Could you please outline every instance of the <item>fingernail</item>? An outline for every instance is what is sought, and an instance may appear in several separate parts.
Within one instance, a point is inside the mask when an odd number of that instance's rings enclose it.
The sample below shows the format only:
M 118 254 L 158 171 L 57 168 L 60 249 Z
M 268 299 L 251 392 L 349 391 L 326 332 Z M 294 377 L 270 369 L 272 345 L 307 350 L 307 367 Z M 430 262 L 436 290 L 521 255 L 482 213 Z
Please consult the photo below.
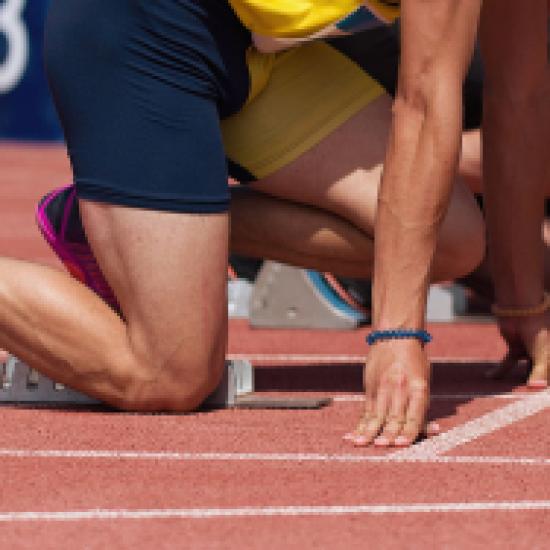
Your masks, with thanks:
M 527 387 L 533 389 L 544 389 L 548 387 L 548 385 L 547 381 L 543 380 L 532 380 L 527 383 Z
M 429 422 L 427 426 L 426 430 L 429 435 L 435 435 L 440 433 L 441 429 L 440 425 L 436 422 Z
M 377 446 L 384 447 L 389 445 L 390 443 L 389 439 L 387 437 L 383 436 L 378 436 L 380 437 L 375 438 L 374 442 L 373 442 L 375 446 Z
M 353 433 L 347 433 L 342 436 L 342 438 L 343 440 L 348 441 L 354 440 L 356 437 L 357 436 Z
M 363 446 L 367 444 L 369 440 L 364 436 L 356 436 L 353 440 L 354 445 L 359 446 Z
M 394 444 L 396 446 L 407 446 L 411 444 L 411 440 L 408 438 L 404 436 L 399 436 L 395 439 Z

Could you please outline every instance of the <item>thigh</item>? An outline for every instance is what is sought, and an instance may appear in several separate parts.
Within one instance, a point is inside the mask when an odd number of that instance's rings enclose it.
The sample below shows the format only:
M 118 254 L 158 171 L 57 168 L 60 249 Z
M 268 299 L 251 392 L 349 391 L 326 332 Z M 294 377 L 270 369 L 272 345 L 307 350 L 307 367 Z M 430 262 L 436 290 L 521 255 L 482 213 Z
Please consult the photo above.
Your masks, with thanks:
M 307 44 L 276 55 L 256 54 L 254 66 L 270 66 L 270 74 L 264 81 L 264 87 L 238 114 L 222 122 L 222 133 L 226 151 L 234 176 L 242 182 L 247 182 L 258 191 L 305 204 L 313 205 L 338 213 L 351 220 L 366 218 L 362 228 L 371 225 L 366 220 L 372 220 L 391 117 L 391 99 L 386 90 L 393 90 L 399 50 L 395 34 L 387 29 L 376 29 L 345 38 Z
M 358 112 L 315 146 L 291 163 L 266 178 L 250 184 L 256 190 L 281 198 L 318 207 L 338 214 L 372 236 L 374 232 L 378 193 L 391 117 L 392 100 L 389 96 L 383 95 Z M 460 242 L 482 241 L 483 223 L 479 209 L 472 193 L 461 180 L 457 179 L 453 189 L 448 211 L 440 231 L 440 243 L 454 251 Z
M 247 71 L 243 61 L 247 36 L 231 13 L 227 3 L 216 0 L 159 0 L 151 3 L 144 0 L 54 0 L 49 18 L 46 54 L 49 77 L 66 136 L 86 233 L 95 256 L 118 300 L 127 323 L 129 340 L 136 354 L 150 364 L 169 367 L 164 372 L 190 376 L 189 369 L 203 369 L 209 365 L 221 368 L 226 340 L 226 273 L 228 240 L 227 217 L 228 202 L 227 173 L 219 125 L 219 112 L 245 100 L 247 90 L 240 94 L 241 70 Z
M 176 371 L 180 368 L 193 369 L 220 368 L 223 362 L 226 342 L 227 320 L 226 275 L 227 271 L 228 215 L 224 213 L 216 214 L 190 214 L 149 211 L 81 200 L 80 204 L 83 223 L 91 246 L 103 273 L 116 294 L 127 323 L 130 343 L 137 356 Z
M 371 232 L 374 222 L 378 190 L 391 118 L 391 98 L 383 94 L 342 124 L 318 143 L 295 160 L 265 178 L 250 184 L 256 190 L 282 198 L 322 208 L 338 214 L 354 223 L 364 230 Z
M 340 215 L 372 236 L 379 185 L 392 115 L 392 100 L 389 94 L 394 90 L 399 54 L 399 45 L 394 32 L 386 29 L 377 29 L 340 39 L 305 45 L 284 53 L 270 56 L 258 54 L 263 62 L 256 61 L 260 66 L 271 65 L 271 74 L 265 81 L 263 90 L 236 115 L 222 122 L 224 145 L 236 178 L 250 184 L 255 190 L 281 198 L 321 208 Z M 443 226 L 443 237 L 461 227 L 456 221 L 464 218 L 464 228 L 473 221 L 471 228 L 479 232 L 481 222 L 476 204 L 461 183 L 457 183 L 450 208 L 452 224 Z

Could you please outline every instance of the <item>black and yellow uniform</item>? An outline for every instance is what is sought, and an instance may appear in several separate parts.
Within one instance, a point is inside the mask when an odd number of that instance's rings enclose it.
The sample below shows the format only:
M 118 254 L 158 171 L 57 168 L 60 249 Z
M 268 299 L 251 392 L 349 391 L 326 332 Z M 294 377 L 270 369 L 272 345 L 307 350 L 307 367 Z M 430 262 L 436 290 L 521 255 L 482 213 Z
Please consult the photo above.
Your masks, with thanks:
M 248 180 L 265 177 L 290 163 L 383 93 L 386 81 L 395 79 L 399 50 L 392 34 L 382 30 L 323 40 L 300 42 L 300 46 L 275 54 L 264 54 L 252 48 L 246 53 L 251 82 L 249 98 L 246 105 L 240 111 L 222 122 L 222 131 L 227 155 L 234 167 L 241 166 L 237 179 Z M 365 4 L 371 10 L 369 14 L 383 24 L 394 21 L 399 16 L 399 2 L 376 0 L 365 2 L 358 0 L 229 0 L 232 6 L 244 24 L 255 33 L 277 37 L 308 37 L 327 27 L 366 12 Z

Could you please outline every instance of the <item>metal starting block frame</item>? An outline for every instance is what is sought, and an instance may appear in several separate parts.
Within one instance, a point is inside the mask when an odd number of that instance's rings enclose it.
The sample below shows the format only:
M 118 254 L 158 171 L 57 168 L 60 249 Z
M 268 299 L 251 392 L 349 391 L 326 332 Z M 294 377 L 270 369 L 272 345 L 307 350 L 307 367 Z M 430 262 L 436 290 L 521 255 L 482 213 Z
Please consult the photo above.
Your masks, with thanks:
M 49 405 L 59 406 L 76 405 L 101 405 L 100 401 L 55 382 L 29 367 L 14 356 L 10 356 L 8 360 L 4 365 L 0 365 L 0 405 L 8 404 Z M 224 373 L 221 381 L 217 388 L 202 405 L 206 408 L 219 408 L 236 406 L 238 397 L 254 392 L 254 376 L 252 364 L 246 360 L 241 359 L 226 361 Z

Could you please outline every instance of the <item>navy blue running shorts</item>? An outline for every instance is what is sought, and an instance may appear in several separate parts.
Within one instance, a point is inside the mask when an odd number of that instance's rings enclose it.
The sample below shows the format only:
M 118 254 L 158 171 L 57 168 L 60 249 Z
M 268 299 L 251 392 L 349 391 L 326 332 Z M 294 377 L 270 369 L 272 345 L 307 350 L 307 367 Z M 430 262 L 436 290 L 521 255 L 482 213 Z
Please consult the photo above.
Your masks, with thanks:
M 245 55 L 252 39 L 225 0 L 52 0 L 46 27 L 45 55 L 48 80 L 64 131 L 79 197 L 91 200 L 148 209 L 203 213 L 227 211 L 229 202 L 226 162 L 220 129 L 220 120 L 238 111 L 247 100 L 250 84 Z

